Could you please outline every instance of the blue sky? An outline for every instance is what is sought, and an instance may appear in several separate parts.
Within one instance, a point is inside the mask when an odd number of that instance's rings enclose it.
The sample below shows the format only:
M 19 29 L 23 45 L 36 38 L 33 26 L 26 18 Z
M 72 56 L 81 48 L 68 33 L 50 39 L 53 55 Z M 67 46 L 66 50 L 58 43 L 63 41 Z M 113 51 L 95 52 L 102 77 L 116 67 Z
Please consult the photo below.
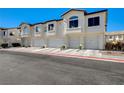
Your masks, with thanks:
M 25 22 L 33 24 L 34 23 L 41 22 L 53 19 L 60 19 L 62 14 L 70 9 L 68 8 L 0 8 L 0 27 L 5 27 L 9 28 L 11 27 L 15 27 L 20 26 L 18 25 L 22 22 Z M 109 32 L 113 31 L 124 30 L 124 8 L 109 8 L 108 11 L 108 16 L 107 31 Z M 82 10 L 86 10 L 88 12 L 92 12 L 102 10 L 106 8 L 82 8 Z

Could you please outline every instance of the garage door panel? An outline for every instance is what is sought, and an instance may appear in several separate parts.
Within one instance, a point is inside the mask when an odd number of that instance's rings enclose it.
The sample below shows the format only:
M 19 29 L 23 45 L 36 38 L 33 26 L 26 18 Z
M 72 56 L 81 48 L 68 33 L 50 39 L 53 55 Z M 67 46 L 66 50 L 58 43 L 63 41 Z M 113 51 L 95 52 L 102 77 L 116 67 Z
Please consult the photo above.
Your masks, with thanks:
M 30 46 L 30 40 L 27 38 L 23 38 L 22 41 L 22 46 Z
M 80 39 L 78 38 L 74 39 L 76 38 L 70 38 L 69 43 L 70 48 L 78 48 L 80 44 Z
M 65 42 L 61 39 L 52 39 L 52 38 L 48 40 L 48 47 L 56 48 L 60 48 L 64 43 Z
M 92 36 L 86 38 L 86 49 L 98 49 L 98 40 L 97 36 L 91 37 Z
M 44 40 L 40 39 L 34 39 L 34 41 L 33 46 L 36 47 L 40 47 L 44 45 L 45 44 Z

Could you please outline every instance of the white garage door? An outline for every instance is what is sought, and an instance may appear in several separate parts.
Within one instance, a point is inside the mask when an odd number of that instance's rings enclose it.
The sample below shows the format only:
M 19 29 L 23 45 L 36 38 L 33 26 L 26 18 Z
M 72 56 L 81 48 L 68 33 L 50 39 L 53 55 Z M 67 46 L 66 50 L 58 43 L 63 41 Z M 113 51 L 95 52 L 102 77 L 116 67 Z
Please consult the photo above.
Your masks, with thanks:
M 42 47 L 44 44 L 45 46 L 45 44 L 44 40 L 40 39 L 34 39 L 34 40 L 33 46 L 36 47 Z
M 80 42 L 80 38 L 76 37 L 78 38 L 70 38 L 69 41 L 69 47 L 72 48 L 79 48 Z
M 86 38 L 86 49 L 98 49 L 98 40 L 97 36 L 90 36 Z
M 22 38 L 22 46 L 30 46 L 30 40 L 27 38 Z
M 65 42 L 61 39 L 54 39 L 52 38 L 48 40 L 48 47 L 55 48 L 60 48 L 64 43 Z

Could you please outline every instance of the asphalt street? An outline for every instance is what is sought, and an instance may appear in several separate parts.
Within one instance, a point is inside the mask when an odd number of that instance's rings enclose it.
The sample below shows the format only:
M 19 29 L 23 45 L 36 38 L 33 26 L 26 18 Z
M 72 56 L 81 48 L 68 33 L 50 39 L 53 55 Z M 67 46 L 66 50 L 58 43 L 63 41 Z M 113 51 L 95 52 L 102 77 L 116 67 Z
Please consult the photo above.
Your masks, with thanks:
M 0 52 L 0 84 L 3 85 L 109 85 L 124 84 L 124 63 L 120 63 L 110 62 L 100 61 L 84 59 L 70 58 L 60 57 L 40 55 L 36 56 L 37 55 L 30 55 L 14 53 Z

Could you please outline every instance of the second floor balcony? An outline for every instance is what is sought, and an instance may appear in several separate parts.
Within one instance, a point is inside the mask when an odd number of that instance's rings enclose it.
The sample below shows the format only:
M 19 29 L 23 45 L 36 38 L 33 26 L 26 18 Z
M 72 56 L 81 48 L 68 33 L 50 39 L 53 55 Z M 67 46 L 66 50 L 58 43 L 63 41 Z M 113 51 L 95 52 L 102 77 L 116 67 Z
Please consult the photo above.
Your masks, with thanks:
M 28 37 L 32 34 L 29 33 L 26 33 L 22 32 L 20 35 L 22 36 L 20 37 Z
M 41 35 L 41 33 L 34 33 L 34 35 L 32 36 L 36 37 L 40 37 Z
M 65 31 L 66 29 L 65 33 L 67 34 L 74 33 L 78 33 L 82 32 L 82 28 L 80 27 L 76 27 L 74 28 L 66 28 Z
M 56 31 L 54 30 L 49 30 L 51 31 L 46 31 L 46 35 L 55 35 L 56 33 Z

